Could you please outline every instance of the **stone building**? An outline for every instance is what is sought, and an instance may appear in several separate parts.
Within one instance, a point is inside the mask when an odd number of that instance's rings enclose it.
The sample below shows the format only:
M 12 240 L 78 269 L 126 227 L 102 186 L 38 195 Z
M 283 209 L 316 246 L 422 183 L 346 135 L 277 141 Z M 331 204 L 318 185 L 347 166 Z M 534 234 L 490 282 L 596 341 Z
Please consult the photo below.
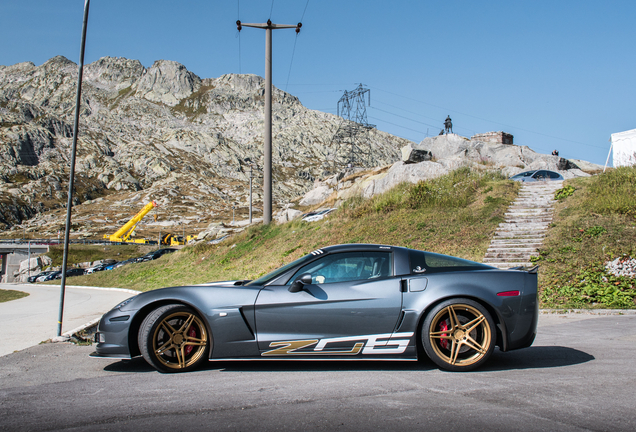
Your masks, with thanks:
M 488 142 L 495 143 L 508 144 L 513 145 L 513 135 L 500 131 L 496 132 L 489 132 L 475 135 L 471 137 L 471 140 L 476 141 Z

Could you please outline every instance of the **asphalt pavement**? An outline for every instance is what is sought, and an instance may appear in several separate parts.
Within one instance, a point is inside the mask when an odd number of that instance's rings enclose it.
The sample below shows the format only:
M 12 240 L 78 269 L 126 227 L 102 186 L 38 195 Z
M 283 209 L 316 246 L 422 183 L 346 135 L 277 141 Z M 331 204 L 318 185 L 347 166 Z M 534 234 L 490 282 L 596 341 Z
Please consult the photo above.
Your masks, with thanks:
M 24 284 L 0 284 L 0 289 L 23 291 L 31 295 L 16 300 L 0 303 L 0 356 L 30 347 L 57 336 L 60 300 L 60 285 Z M 75 287 L 66 285 L 62 332 L 70 331 L 97 319 L 121 301 L 138 293 L 137 291 L 107 288 Z
M 189 430 L 232 431 L 403 431 L 407 430 L 480 431 L 635 431 L 636 424 L 636 312 L 628 311 L 605 315 L 578 313 L 540 315 L 538 336 L 532 347 L 505 353 L 496 350 L 484 368 L 468 373 L 442 372 L 430 362 L 261 361 L 209 363 L 200 371 L 177 374 L 160 374 L 141 360 L 92 359 L 87 356 L 95 347 L 63 343 L 38 345 L 0 358 L 0 430 L 92 431 Z

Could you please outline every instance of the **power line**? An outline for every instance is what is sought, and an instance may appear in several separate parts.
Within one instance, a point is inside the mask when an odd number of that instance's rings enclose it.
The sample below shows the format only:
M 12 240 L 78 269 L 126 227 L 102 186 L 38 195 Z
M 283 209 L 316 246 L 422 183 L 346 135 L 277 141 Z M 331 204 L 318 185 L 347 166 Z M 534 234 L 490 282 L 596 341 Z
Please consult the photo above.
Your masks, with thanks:
M 601 147 L 572 140 L 559 137 L 557 137 L 539 132 L 533 131 L 515 126 L 505 124 L 491 120 L 478 117 L 473 115 L 460 112 L 455 110 L 424 102 L 418 99 L 413 98 L 395 93 L 375 87 L 370 87 L 376 90 L 390 94 L 407 99 L 415 101 L 422 104 L 432 106 L 437 108 L 442 109 L 462 115 L 484 121 L 492 123 L 511 128 L 517 129 L 522 131 L 539 135 L 554 139 L 570 142 L 590 147 L 596 148 L 600 148 L 605 149 L 605 147 Z
M 309 0 L 307 0 L 306 5 L 303 12 L 300 22 L 302 22 L 306 11 L 309 3 Z
M 438 125 L 434 125 L 412 119 L 408 117 L 386 111 L 376 107 L 369 107 L 377 111 L 379 111 L 398 117 L 420 124 L 425 125 L 431 127 L 439 127 Z
M 419 130 L 417 130 L 400 125 L 381 119 L 370 116 L 369 117 L 369 118 L 389 124 L 405 129 L 420 133 L 424 135 L 426 133 Z
M 285 92 L 287 92 L 287 88 L 288 86 L 292 68 L 296 46 L 296 45 L 298 38 L 298 34 L 296 34 L 296 36 L 294 40 L 294 44 L 293 48 L 292 53 L 289 70 L 288 73 L 287 80 L 285 88 Z
M 420 124 L 428 126 L 434 128 L 440 128 L 439 124 L 435 124 L 435 125 L 423 122 L 404 116 L 387 111 L 381 109 L 376 107 L 370 107 L 373 109 L 379 111 L 411 121 Z M 466 128 L 460 127 L 455 127 L 455 129 L 463 130 L 474 134 L 472 130 Z M 404 110 L 405 111 L 417 115 L 417 113 L 412 112 Z M 431 120 L 435 120 L 437 119 L 433 119 Z M 387 105 L 389 104 L 384 104 Z

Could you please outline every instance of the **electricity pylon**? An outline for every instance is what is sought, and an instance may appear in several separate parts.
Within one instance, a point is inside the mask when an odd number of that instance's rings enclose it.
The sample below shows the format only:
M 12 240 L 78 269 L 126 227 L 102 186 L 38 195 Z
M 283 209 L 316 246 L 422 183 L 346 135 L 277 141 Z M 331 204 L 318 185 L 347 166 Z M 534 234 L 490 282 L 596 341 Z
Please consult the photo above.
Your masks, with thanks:
M 333 167 L 336 171 L 343 167 L 370 167 L 374 162 L 368 132 L 376 126 L 369 124 L 367 120 L 365 95 L 368 97 L 368 102 L 370 106 L 370 90 L 361 84 L 354 91 L 345 91 L 338 102 L 337 112 L 341 119 L 338 129 L 332 138 L 331 147 L 334 152 L 332 156 L 333 160 Z

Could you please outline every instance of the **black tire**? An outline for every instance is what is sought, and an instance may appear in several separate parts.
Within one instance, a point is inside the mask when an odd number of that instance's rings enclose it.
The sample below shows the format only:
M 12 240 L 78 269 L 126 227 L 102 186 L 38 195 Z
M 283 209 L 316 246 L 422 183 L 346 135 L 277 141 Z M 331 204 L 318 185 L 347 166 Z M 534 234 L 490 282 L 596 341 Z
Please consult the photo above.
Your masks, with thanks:
M 450 371 L 469 371 L 477 368 L 484 364 L 493 352 L 496 341 L 496 331 L 494 322 L 486 309 L 480 304 L 472 300 L 460 298 L 445 301 L 434 307 L 426 317 L 422 326 L 421 336 L 424 349 L 428 357 L 441 368 Z
M 167 373 L 192 371 L 208 360 L 211 347 L 211 338 L 205 324 L 195 311 L 185 305 L 173 304 L 160 307 L 151 312 L 141 324 L 138 336 L 138 343 L 142 354 L 145 360 L 158 371 Z

